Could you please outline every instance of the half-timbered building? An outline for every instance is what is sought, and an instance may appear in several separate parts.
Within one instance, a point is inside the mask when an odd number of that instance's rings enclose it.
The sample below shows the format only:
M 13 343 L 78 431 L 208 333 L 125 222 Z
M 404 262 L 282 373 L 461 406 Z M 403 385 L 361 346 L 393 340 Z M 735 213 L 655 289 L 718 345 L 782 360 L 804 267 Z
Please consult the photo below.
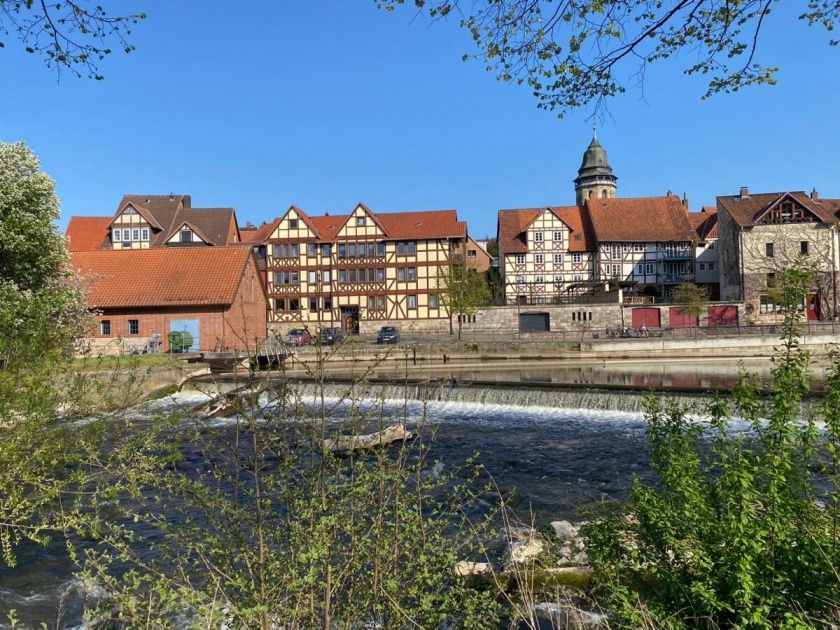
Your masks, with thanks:
M 442 278 L 448 271 L 453 252 L 461 252 L 467 237 L 466 223 L 459 221 L 455 210 L 388 213 L 376 213 L 360 202 L 349 214 L 310 216 L 294 205 L 265 229 L 267 287 L 270 298 L 270 328 L 281 333 L 293 328 L 307 327 L 313 332 L 319 328 L 340 326 L 348 333 L 370 333 L 387 324 L 400 326 L 402 330 L 449 331 L 449 315 L 445 299 L 441 294 Z

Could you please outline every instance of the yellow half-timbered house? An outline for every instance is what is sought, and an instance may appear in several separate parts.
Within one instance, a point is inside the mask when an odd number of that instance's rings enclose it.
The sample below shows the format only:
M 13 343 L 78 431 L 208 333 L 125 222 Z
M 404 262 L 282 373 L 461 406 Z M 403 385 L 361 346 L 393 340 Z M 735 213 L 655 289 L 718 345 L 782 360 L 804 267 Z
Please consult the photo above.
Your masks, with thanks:
M 448 272 L 452 253 L 461 250 L 467 236 L 466 223 L 458 221 L 455 210 L 389 213 L 376 213 L 360 202 L 348 215 L 310 216 L 294 205 L 260 233 L 265 235 L 267 288 L 270 298 L 269 327 L 280 333 L 305 326 L 313 332 L 320 328 L 341 327 L 349 334 L 375 332 L 382 325 L 396 325 L 406 331 L 449 331 L 449 314 L 441 294 L 441 277 Z

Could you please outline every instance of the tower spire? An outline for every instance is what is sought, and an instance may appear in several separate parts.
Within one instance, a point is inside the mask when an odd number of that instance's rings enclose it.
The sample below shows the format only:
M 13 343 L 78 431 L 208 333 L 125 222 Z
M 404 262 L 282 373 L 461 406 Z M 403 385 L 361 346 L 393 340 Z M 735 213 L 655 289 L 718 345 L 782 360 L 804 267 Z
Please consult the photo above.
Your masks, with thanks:
M 593 124 L 593 137 L 584 154 L 578 176 L 575 180 L 576 200 L 578 205 L 583 205 L 590 195 L 594 195 L 599 198 L 611 198 L 616 196 L 617 180 L 608 161 L 606 152 L 597 139 L 597 126 Z

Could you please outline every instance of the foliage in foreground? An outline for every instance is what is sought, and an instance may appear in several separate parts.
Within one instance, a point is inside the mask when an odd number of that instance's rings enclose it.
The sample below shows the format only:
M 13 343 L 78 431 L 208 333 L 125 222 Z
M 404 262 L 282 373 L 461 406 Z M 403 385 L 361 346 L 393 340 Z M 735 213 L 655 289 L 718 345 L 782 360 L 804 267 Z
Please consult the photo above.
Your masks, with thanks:
M 744 373 L 731 401 L 718 400 L 700 412 L 710 419 L 706 426 L 692 418 L 692 409 L 654 398 L 648 401 L 647 418 L 652 467 L 659 477 L 654 486 L 635 479 L 628 503 L 615 513 L 597 519 L 588 531 L 588 546 L 600 585 L 600 595 L 622 624 L 628 627 L 707 628 L 827 627 L 840 618 L 840 494 L 840 356 L 833 354 L 826 398 L 817 410 L 802 404 L 807 391 L 809 354 L 798 346 L 797 326 L 803 297 L 812 285 L 811 273 L 799 266 L 784 273 L 786 315 L 783 342 L 773 368 L 774 386 L 770 399 L 761 399 L 754 380 Z

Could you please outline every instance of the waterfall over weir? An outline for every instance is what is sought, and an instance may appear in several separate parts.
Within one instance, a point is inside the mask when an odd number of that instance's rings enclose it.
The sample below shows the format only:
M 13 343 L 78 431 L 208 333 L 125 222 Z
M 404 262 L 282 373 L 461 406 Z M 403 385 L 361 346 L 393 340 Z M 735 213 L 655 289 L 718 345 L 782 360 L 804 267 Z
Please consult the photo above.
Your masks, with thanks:
M 411 383 L 380 382 L 357 384 L 349 382 L 332 382 L 324 384 L 324 395 L 331 399 L 346 397 L 376 401 L 424 403 L 475 404 L 495 407 L 504 406 L 535 408 L 600 410 L 638 413 L 643 411 L 646 392 L 586 387 L 545 387 L 478 384 L 446 381 L 441 382 Z M 699 404 L 711 400 L 713 394 L 671 393 L 661 393 L 666 397 L 674 398 L 683 403 Z M 305 403 L 318 396 L 317 384 L 302 381 L 296 383 L 298 394 Z

